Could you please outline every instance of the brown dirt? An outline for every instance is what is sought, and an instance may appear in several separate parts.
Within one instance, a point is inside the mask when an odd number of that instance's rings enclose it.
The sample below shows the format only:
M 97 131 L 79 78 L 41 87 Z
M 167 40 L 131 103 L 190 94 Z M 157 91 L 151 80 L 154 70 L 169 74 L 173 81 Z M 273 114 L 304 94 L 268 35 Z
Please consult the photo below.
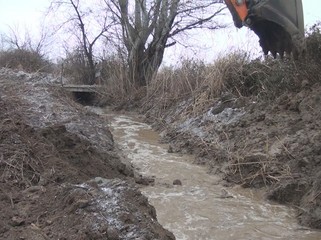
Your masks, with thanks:
M 293 91 L 285 91 L 273 100 L 259 102 L 253 97 L 241 97 L 227 93 L 216 99 L 211 98 L 205 89 L 197 95 L 179 102 L 166 109 L 158 105 L 157 100 L 149 103 L 146 113 L 148 121 L 153 122 L 155 127 L 162 132 L 163 140 L 171 143 L 170 151 L 191 153 L 196 155 L 195 163 L 206 164 L 212 173 L 221 174 L 228 184 L 240 184 L 245 187 L 266 187 L 268 199 L 293 206 L 298 209 L 298 219 L 303 225 L 321 229 L 321 186 L 320 182 L 321 166 L 321 86 L 318 82 L 312 85 L 307 79 L 302 79 L 301 87 L 297 88 Z M 204 106 L 200 107 L 197 105 L 205 102 Z
M 16 72 L 6 69 L 0 69 L 0 209 L 0 239 L 31 239 L 35 240 L 52 239 L 175 239 L 173 235 L 158 224 L 155 211 L 134 184 L 132 167 L 119 155 L 107 125 L 107 119 L 89 112 L 82 106 L 72 102 L 67 94 L 63 92 L 59 86 L 55 85 L 54 77 L 42 74 L 28 74 L 21 72 Z

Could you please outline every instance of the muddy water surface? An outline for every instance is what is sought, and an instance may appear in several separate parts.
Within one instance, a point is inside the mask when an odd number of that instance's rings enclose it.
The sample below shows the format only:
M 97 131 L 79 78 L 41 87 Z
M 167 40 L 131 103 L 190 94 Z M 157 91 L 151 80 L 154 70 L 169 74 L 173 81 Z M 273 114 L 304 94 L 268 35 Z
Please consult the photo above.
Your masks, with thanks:
M 289 208 L 264 201 L 261 193 L 236 187 L 232 188 L 224 188 L 220 183 L 220 177 L 213 175 L 208 175 L 205 168 L 191 164 L 192 156 L 168 153 L 168 145 L 160 144 L 158 134 L 153 131 L 150 126 L 142 122 L 135 116 L 129 114 L 125 115 L 108 114 L 111 125 L 112 132 L 116 141 L 138 170 L 144 176 L 155 176 L 155 185 L 144 187 L 140 190 L 149 198 L 150 203 L 156 208 L 158 220 L 164 227 L 173 232 L 178 240 L 189 240 L 266 239 L 292 239 L 317 240 L 321 239 L 321 232 L 304 229 L 297 224 L 295 218 L 295 212 Z M 174 179 L 179 179 L 183 185 L 173 185 Z

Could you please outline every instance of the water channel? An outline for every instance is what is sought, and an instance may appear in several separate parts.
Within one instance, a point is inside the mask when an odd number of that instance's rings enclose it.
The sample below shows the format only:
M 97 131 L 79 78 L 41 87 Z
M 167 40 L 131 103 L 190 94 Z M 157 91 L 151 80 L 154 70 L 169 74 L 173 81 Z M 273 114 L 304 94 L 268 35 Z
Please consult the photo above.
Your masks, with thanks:
M 141 188 L 142 193 L 148 197 L 151 204 L 156 208 L 158 221 L 167 229 L 174 233 L 177 240 L 196 240 L 263 239 L 292 239 L 315 240 L 321 239 L 321 232 L 305 229 L 298 225 L 295 218 L 295 212 L 290 208 L 264 201 L 261 192 L 237 187 L 225 188 L 221 185 L 219 176 L 207 174 L 204 167 L 191 164 L 193 156 L 169 153 L 167 144 L 160 144 L 158 134 L 152 130 L 150 126 L 140 121 L 137 116 L 129 114 L 123 115 L 106 113 L 108 119 L 111 123 L 111 129 L 116 141 L 134 165 L 143 176 L 155 176 L 155 185 Z M 179 179 L 183 185 L 173 185 L 174 179 Z M 225 198 L 224 195 L 232 197 Z

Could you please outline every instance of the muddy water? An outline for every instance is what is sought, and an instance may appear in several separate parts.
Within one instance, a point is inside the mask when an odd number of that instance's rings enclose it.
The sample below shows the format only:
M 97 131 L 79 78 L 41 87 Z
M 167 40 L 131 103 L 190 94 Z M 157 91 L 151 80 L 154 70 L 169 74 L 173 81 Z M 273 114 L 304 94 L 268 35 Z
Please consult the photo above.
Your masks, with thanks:
M 113 134 L 116 141 L 131 160 L 134 165 L 143 176 L 155 176 L 155 186 L 142 187 L 141 191 L 148 197 L 151 204 L 155 206 L 159 222 L 166 228 L 174 233 L 177 239 L 181 240 L 260 239 L 301 239 L 312 240 L 321 239 L 321 232 L 303 229 L 296 223 L 294 211 L 286 207 L 269 203 L 263 200 L 261 193 L 239 188 L 224 188 L 220 183 L 219 176 L 208 175 L 205 168 L 191 164 L 192 156 L 167 153 L 167 145 L 159 144 L 159 135 L 152 130 L 150 126 L 139 121 L 135 116 L 125 115 L 116 115 L 108 114 Z M 183 185 L 173 185 L 174 179 L 179 179 Z

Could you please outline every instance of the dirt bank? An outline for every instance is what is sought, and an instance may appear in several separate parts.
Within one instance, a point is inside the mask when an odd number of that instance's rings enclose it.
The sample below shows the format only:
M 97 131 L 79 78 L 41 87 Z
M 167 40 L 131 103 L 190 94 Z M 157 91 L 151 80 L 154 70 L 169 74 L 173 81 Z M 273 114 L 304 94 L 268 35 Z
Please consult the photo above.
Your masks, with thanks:
M 220 97 L 213 99 L 205 88 L 193 96 L 174 103 L 169 107 L 161 105 L 162 99 L 154 99 L 144 106 L 144 112 L 151 123 L 161 131 L 164 141 L 171 143 L 169 151 L 178 152 L 188 152 L 196 155 L 195 163 L 206 164 L 212 173 L 220 174 L 230 184 L 240 184 L 246 187 L 267 187 L 267 198 L 275 201 L 293 206 L 298 209 L 298 218 L 301 224 L 315 228 L 321 228 L 321 186 L 320 182 L 321 168 L 321 133 L 320 129 L 321 121 L 321 83 L 313 83 L 306 79 L 301 79 L 291 91 L 281 91 L 275 99 L 267 101 L 257 101 L 257 97 L 253 96 L 244 97 L 231 93 L 222 93 Z M 276 85 L 275 89 L 281 90 Z
M 142 195 L 134 184 L 132 167 L 120 157 L 114 144 L 113 138 L 108 128 L 108 121 L 102 117 L 89 112 L 83 107 L 71 101 L 69 96 L 60 88 L 57 80 L 52 76 L 44 74 L 30 74 L 4 69 L 0 69 L 0 204 L 0 239 L 174 239 L 173 235 L 161 227 L 157 222 L 155 210 Z

